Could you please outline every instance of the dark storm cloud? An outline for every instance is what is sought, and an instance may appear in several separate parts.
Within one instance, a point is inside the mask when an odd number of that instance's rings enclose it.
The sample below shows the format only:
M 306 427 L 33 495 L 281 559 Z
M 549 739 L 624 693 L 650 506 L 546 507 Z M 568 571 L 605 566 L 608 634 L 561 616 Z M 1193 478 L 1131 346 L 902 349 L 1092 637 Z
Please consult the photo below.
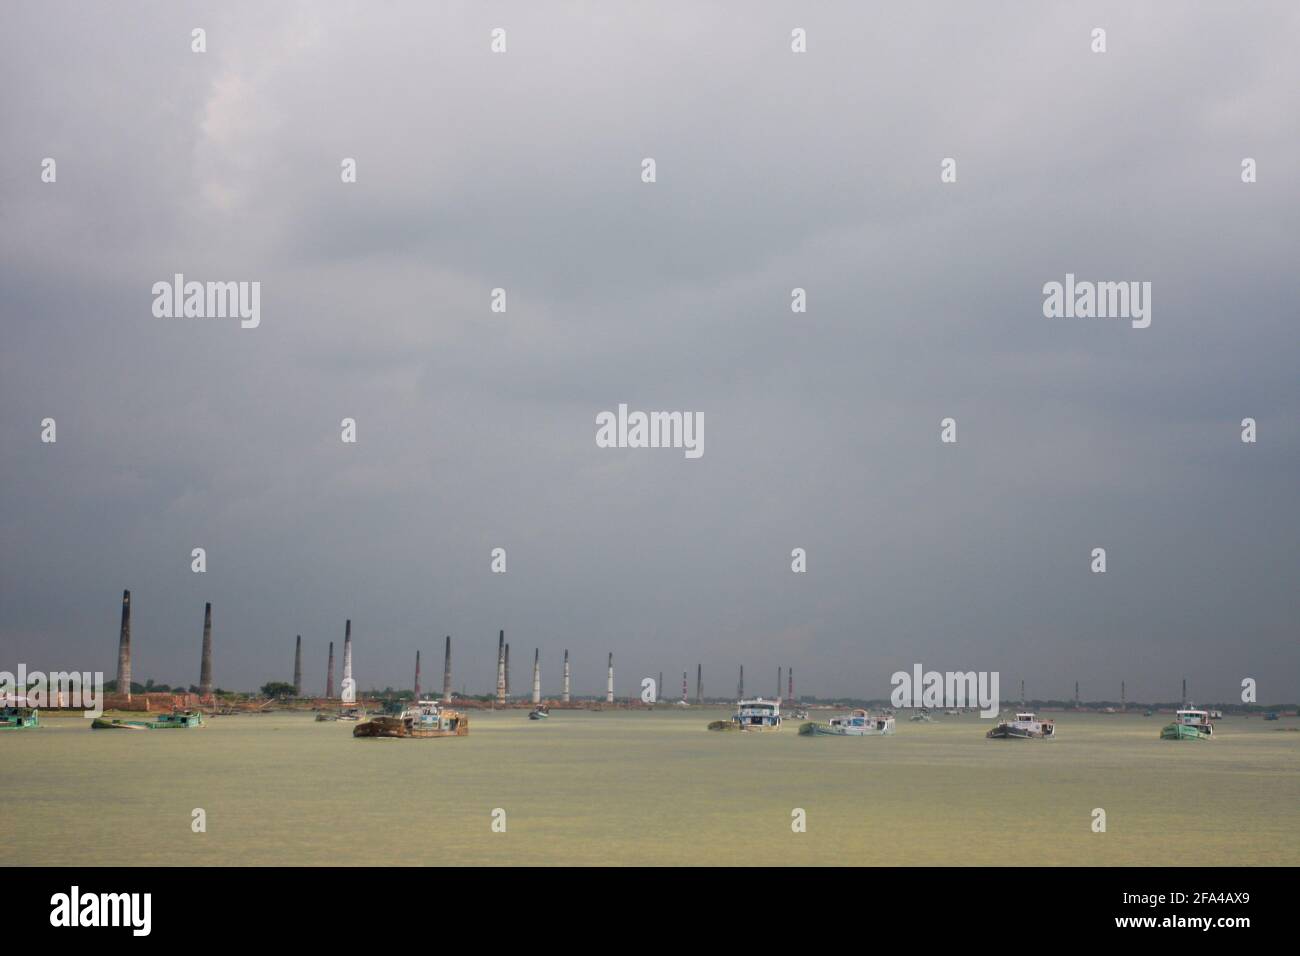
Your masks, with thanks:
M 1002 670 L 1004 694 L 1023 675 L 1032 694 L 1106 696 L 1173 698 L 1184 674 L 1198 697 L 1228 699 L 1253 675 L 1267 700 L 1297 697 L 1297 436 L 1295 239 L 1299 15 L 1291 4 L 1073 7 L 831 4 L 469 5 L 12 6 L 0 45 L 0 296 L 4 449 L 0 637 L 6 660 L 112 670 L 120 589 L 135 593 L 136 673 L 169 682 L 196 680 L 203 602 L 215 603 L 217 684 L 242 688 L 290 675 L 294 634 L 305 635 L 308 688 L 323 682 L 325 646 L 353 618 L 360 684 L 409 684 L 413 652 L 455 635 L 457 683 L 488 690 L 498 627 L 520 648 L 543 647 L 544 687 L 556 686 L 561 648 L 572 649 L 579 690 L 602 690 L 604 652 L 614 650 L 622 694 L 641 676 L 705 666 L 706 690 L 731 690 L 740 662 L 760 690 L 791 664 L 803 692 L 885 695 L 889 673 L 912 664 Z M 596 449 L 593 416 L 618 404 L 705 413 L 705 457 Z M 262 282 L 262 326 L 153 318 L 149 288 L 173 275 Z M 1154 323 L 1043 319 L 1041 286 L 1065 276 L 1153 282 Z M 938 421 L 957 417 L 959 445 L 939 445 Z M 489 550 L 508 548 L 509 573 L 488 574 Z M 791 27 L 809 29 L 809 54 L 789 53 Z M 1241 444 L 1238 421 L 1259 419 L 1260 444 Z M 1088 552 L 1108 548 L 1108 574 L 1088 574 Z M 958 158 L 958 184 L 938 184 L 942 157 Z M 494 26 L 509 30 L 509 54 L 487 52 Z M 1260 182 L 1239 182 L 1241 157 L 1259 159 Z M 1109 53 L 1088 52 L 1091 27 L 1108 29 Z M 59 420 L 56 446 L 37 441 L 45 415 Z M 341 418 L 358 419 L 359 444 L 339 442 Z M 809 574 L 789 572 L 794 546 L 809 549 Z M 207 575 L 188 571 L 193 546 L 208 548 Z M 508 314 L 487 311 L 494 286 L 508 289 Z M 809 313 L 790 314 L 792 287 L 808 289 Z M 208 53 L 188 52 L 193 26 L 208 29 Z M 342 157 L 358 159 L 359 182 L 339 183 Z M 658 183 L 639 182 L 641 157 L 657 158 Z M 38 180 L 43 156 L 58 159 L 58 184 Z

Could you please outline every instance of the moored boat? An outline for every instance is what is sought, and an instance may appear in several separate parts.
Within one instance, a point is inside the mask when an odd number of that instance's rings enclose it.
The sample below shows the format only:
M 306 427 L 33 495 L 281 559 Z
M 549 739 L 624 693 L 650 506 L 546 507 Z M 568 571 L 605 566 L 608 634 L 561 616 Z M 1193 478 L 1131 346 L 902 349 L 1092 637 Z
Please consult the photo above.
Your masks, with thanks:
M 98 717 L 91 724 L 92 729 L 148 730 L 155 729 L 187 729 L 203 727 L 204 723 L 200 712 L 188 710 L 176 710 L 169 714 L 160 714 L 155 719 L 143 720 L 128 720 L 117 718 Z
M 0 709 L 0 730 L 15 730 L 35 728 L 39 725 L 39 710 L 33 707 L 6 706 Z
M 1190 708 L 1177 710 L 1175 722 L 1162 727 L 1161 739 L 1174 740 L 1197 739 L 1210 739 L 1213 732 L 1213 726 L 1207 711 Z
M 780 731 L 782 723 L 779 701 L 761 698 L 743 699 L 738 702 L 736 711 L 729 720 L 711 722 L 707 727 L 711 730 L 738 730 L 748 732 L 765 732 Z
M 801 725 L 798 732 L 802 735 L 847 736 L 885 736 L 894 734 L 895 726 L 895 718 L 891 715 L 884 714 L 872 716 L 864 709 L 855 709 L 850 714 L 831 718 L 827 724 L 812 722 Z
M 1015 714 L 1015 720 L 1002 722 L 987 732 L 986 737 L 990 739 L 1046 739 L 1054 737 L 1055 728 L 1053 720 L 1041 719 L 1033 712 L 1022 712 Z
M 548 719 L 550 715 L 548 705 L 544 704 L 538 704 L 528 715 L 529 720 L 539 720 Z
M 428 738 L 467 736 L 469 726 L 468 717 L 458 711 L 442 707 L 437 701 L 426 700 L 406 709 L 399 715 L 374 715 L 367 721 L 359 723 L 353 730 L 353 737 Z
M 349 722 L 358 722 L 366 717 L 366 711 L 359 707 L 351 707 L 336 711 L 321 711 L 317 713 L 315 719 L 322 722 L 334 722 L 338 721 Z M 390 715 L 397 716 L 402 712 L 400 708 Z

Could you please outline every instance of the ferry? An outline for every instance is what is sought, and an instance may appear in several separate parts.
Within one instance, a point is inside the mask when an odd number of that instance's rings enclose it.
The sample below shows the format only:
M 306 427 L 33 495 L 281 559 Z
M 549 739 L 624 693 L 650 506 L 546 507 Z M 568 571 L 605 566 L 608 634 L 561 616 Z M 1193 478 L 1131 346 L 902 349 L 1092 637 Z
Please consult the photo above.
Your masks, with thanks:
M 1000 723 L 985 734 L 988 739 L 1048 739 L 1054 737 L 1054 721 L 1045 719 L 1041 719 L 1031 712 L 1021 712 L 1016 714 L 1014 720 Z
M 853 736 L 885 736 L 894 734 L 895 726 L 895 717 L 884 714 L 872 716 L 864 709 L 855 709 L 848 715 L 834 717 L 825 725 L 813 722 L 803 724 L 799 729 L 800 735 Z
M 189 710 L 175 710 L 171 713 L 158 715 L 156 719 L 144 720 L 133 720 L 99 717 L 92 722 L 91 729 L 146 730 L 151 729 L 181 729 L 200 728 L 204 726 L 201 714 L 197 711 Z
M 435 700 L 422 700 L 415 706 L 407 708 L 399 715 L 377 715 L 365 722 L 359 723 L 353 730 L 353 737 L 424 738 L 459 737 L 468 735 L 469 722 L 468 717 L 457 711 L 443 707 Z
M 761 698 L 743 699 L 738 702 L 736 711 L 728 721 L 713 721 L 707 727 L 711 730 L 738 730 L 748 732 L 763 732 L 780 731 L 782 723 L 779 701 Z
M 16 730 L 33 728 L 39 726 L 39 714 L 37 708 L 31 707 L 6 706 L 0 709 L 0 730 Z
M 1223 715 L 1222 711 L 1213 709 L 1209 711 L 1209 719 L 1212 721 L 1219 720 L 1223 720 Z
M 1209 713 L 1204 710 L 1185 708 L 1176 711 L 1176 721 L 1162 728 L 1161 739 L 1172 740 L 1197 739 L 1208 739 L 1212 738 L 1213 728 Z
M 528 715 L 528 719 L 533 720 L 539 720 L 548 719 L 550 715 L 548 705 L 544 704 L 538 704 Z

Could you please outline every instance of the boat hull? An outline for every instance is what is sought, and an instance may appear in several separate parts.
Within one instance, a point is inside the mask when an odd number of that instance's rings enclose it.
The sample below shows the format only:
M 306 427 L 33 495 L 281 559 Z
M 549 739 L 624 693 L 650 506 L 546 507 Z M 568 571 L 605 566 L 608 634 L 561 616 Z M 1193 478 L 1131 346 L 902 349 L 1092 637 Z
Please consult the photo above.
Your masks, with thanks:
M 148 721 L 98 717 L 92 722 L 91 729 L 100 730 L 144 730 L 189 729 L 202 728 L 204 724 L 200 715 L 196 713 L 162 717 L 157 720 Z
M 756 724 L 744 723 L 734 720 L 720 720 L 709 723 L 707 729 L 713 731 L 734 731 L 748 733 L 765 733 L 778 732 L 781 728 L 781 724 Z
M 378 738 L 425 739 L 467 736 L 469 727 L 468 717 L 461 715 L 449 718 L 445 726 L 421 725 L 414 721 L 392 716 L 381 715 L 359 724 L 353 730 L 353 736 L 357 738 Z
M 879 730 L 873 727 L 833 727 L 829 725 L 813 722 L 801 724 L 798 734 L 808 736 L 859 737 L 873 737 L 892 736 L 894 733 L 893 729 Z
M 37 709 L 33 708 L 29 709 L 7 708 L 0 718 L 0 730 L 18 730 L 31 729 L 39 726 L 39 714 Z
M 985 736 L 989 739 L 1050 739 L 1053 735 L 1048 733 L 1032 731 L 1018 728 L 1000 726 L 989 730 Z
M 1161 731 L 1161 739 L 1168 740 L 1209 740 L 1211 735 L 1194 726 L 1183 724 L 1175 723 L 1164 726 Z

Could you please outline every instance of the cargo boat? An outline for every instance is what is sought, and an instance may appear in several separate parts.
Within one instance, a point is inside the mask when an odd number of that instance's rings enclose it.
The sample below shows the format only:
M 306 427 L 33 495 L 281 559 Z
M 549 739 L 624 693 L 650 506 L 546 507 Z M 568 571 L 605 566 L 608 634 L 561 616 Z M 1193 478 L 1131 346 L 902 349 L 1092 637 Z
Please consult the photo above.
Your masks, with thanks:
M 353 730 L 353 737 L 422 738 L 460 737 L 468 735 L 469 721 L 467 716 L 457 711 L 441 707 L 437 701 L 426 700 L 404 710 L 400 715 L 376 715 L 369 720 L 358 724 Z
M 358 722 L 366 716 L 366 712 L 363 708 L 353 707 L 336 712 L 321 711 L 316 714 L 316 720 L 326 722 L 342 721 L 347 722 Z
M 39 713 L 37 708 L 31 707 L 6 706 L 0 709 L 0 730 L 12 730 L 29 729 L 39 726 Z
M 872 716 L 864 709 L 855 709 L 848 715 L 834 717 L 826 724 L 811 722 L 801 725 L 798 732 L 802 735 L 845 736 L 885 736 L 894 734 L 895 726 L 895 716 L 884 714 Z
M 988 739 L 1048 739 L 1054 737 L 1054 721 L 1041 719 L 1031 712 L 1016 713 L 1014 720 L 1002 722 L 986 733 Z
M 1201 739 L 1211 739 L 1213 732 L 1213 726 L 1207 711 L 1187 708 L 1176 711 L 1176 721 L 1162 728 L 1161 739 L 1172 740 Z
M 175 710 L 170 714 L 163 714 L 152 720 L 126 720 L 118 718 L 99 717 L 92 722 L 91 729 L 97 729 L 145 730 L 154 729 L 186 729 L 203 727 L 204 723 L 200 712 Z
M 761 698 L 743 699 L 738 702 L 736 711 L 729 720 L 711 722 L 708 726 L 708 730 L 737 730 L 747 732 L 771 732 L 780 730 L 782 723 L 779 701 Z

